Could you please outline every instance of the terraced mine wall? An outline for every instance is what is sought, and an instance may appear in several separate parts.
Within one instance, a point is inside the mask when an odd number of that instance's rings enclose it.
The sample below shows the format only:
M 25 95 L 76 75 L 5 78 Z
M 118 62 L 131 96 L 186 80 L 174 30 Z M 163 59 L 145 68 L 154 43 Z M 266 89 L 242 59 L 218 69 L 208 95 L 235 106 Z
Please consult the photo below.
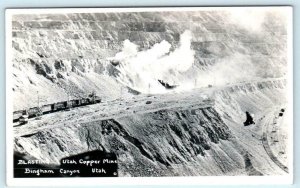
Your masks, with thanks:
M 121 50 L 123 41 L 128 39 L 138 45 L 140 50 L 148 49 L 155 44 L 164 40 L 168 41 L 174 50 L 178 45 L 179 37 L 185 30 L 190 30 L 193 36 L 191 47 L 195 52 L 195 64 L 180 76 L 185 79 L 192 78 L 205 73 L 225 60 L 232 60 L 231 55 L 236 53 L 243 54 L 257 69 L 254 75 L 260 78 L 282 77 L 286 70 L 286 29 L 275 15 L 270 14 L 265 18 L 261 28 L 264 32 L 256 32 L 231 23 L 227 14 L 206 11 L 197 13 L 186 12 L 181 14 L 169 12 L 151 14 L 147 13 L 117 13 L 71 14 L 17 15 L 13 17 L 12 45 L 13 49 L 13 73 L 14 111 L 27 108 L 32 104 L 36 107 L 37 96 L 32 93 L 39 91 L 40 100 L 49 103 L 67 100 L 68 95 L 80 98 L 94 90 L 105 102 L 120 97 L 123 85 L 116 81 L 116 69 L 107 61 L 107 57 L 113 57 Z M 102 120 L 79 124 L 70 124 L 40 131 L 34 134 L 14 137 L 14 150 L 51 163 L 58 163 L 61 158 L 95 149 L 117 153 L 120 176 L 167 176 L 206 175 L 256 175 L 277 172 L 260 145 L 261 142 L 251 135 L 250 131 L 245 131 L 241 127 L 246 110 L 255 112 L 256 117 L 266 108 L 285 101 L 285 80 L 250 84 L 242 83 L 238 86 L 225 86 L 215 92 L 215 106 L 191 110 L 187 109 L 159 110 L 155 112 L 133 114 L 120 118 Z
M 179 14 L 175 12 L 139 13 L 98 13 L 76 14 L 51 14 L 29 15 L 15 15 L 12 22 L 13 72 L 14 85 L 12 89 L 14 93 L 14 111 L 31 107 L 30 105 L 36 103 L 37 97 L 32 95 L 32 91 L 40 92 L 47 103 L 52 103 L 65 100 L 70 95 L 77 98 L 84 97 L 86 93 L 94 90 L 105 100 L 118 98 L 122 92 L 121 85 L 115 80 L 116 70 L 107 59 L 116 55 L 122 49 L 123 41 L 127 39 L 139 46 L 139 50 L 145 50 L 164 40 L 171 44 L 171 51 L 178 46 L 180 35 L 186 30 L 190 30 L 192 34 L 191 48 L 195 51 L 195 64 L 180 76 L 179 80 L 184 80 L 203 75 L 215 65 L 220 66 L 220 63 L 230 61 L 249 61 L 259 68 L 254 73 L 262 77 L 275 77 L 282 76 L 285 71 L 286 43 L 286 29 L 282 21 L 271 13 L 266 16 L 261 26 L 262 32 L 256 32 L 232 23 L 228 14 L 223 12 L 205 11 L 196 13 L 192 12 L 183 12 Z M 231 58 L 233 53 L 247 57 L 241 60 Z M 43 89 L 47 90 L 47 93 L 42 93 Z M 273 70 L 278 70 L 275 74 Z
M 271 161 L 265 153 L 260 141 L 255 138 L 247 131 L 243 130 L 244 108 L 263 108 L 276 104 L 275 98 L 263 103 L 256 103 L 257 98 L 266 99 L 270 94 L 280 96 L 284 91 L 286 84 L 284 80 L 275 80 L 246 85 L 242 84 L 236 87 L 228 87 L 217 93 L 215 106 L 193 109 L 188 108 L 160 110 L 152 112 L 133 114 L 119 118 L 94 121 L 74 125 L 66 122 L 64 126 L 42 130 L 31 135 L 19 136 L 15 138 L 15 151 L 29 154 L 38 159 L 58 164 L 61 158 L 71 155 L 94 150 L 100 150 L 110 153 L 115 153 L 118 159 L 120 176 L 153 176 L 218 175 L 260 175 L 270 173 L 270 169 L 276 169 L 275 165 L 265 166 Z M 224 102 L 234 104 L 228 108 L 222 107 Z M 236 102 L 242 97 L 244 101 Z
M 174 111 L 161 111 L 116 119 L 110 119 L 81 124 L 76 126 L 69 125 L 67 126 L 39 132 L 32 135 L 22 136 L 15 139 L 15 149 L 20 152 L 26 152 L 30 150 L 37 158 L 54 163 L 57 163 L 61 158 L 66 156 L 96 149 L 117 154 L 119 165 L 119 172 L 121 175 L 140 176 L 161 176 L 181 174 L 189 175 L 217 173 L 220 174 L 229 172 L 238 167 L 242 167 L 243 163 L 242 159 L 235 159 L 235 154 L 230 154 L 228 150 L 224 151 L 221 146 L 229 142 L 231 135 L 229 130 L 213 108 L 209 107 L 204 109 L 195 109 L 192 114 L 190 110 Z M 213 171 L 209 172 L 206 160 L 208 158 L 220 166 Z M 221 157 L 216 154 L 228 152 L 228 156 Z M 228 146 L 230 150 L 237 150 L 232 147 Z M 185 170 L 190 165 L 191 170 Z M 69 139 L 73 139 L 71 143 Z
M 178 43 L 180 34 L 189 29 L 193 33 L 192 44 L 192 48 L 196 51 L 197 63 L 203 65 L 207 65 L 215 63 L 216 59 L 228 55 L 232 49 L 244 51 L 243 54 L 254 55 L 261 55 L 260 61 L 276 61 L 276 58 L 270 59 L 275 54 L 280 54 L 284 50 L 285 46 L 279 43 L 286 32 L 282 23 L 273 19 L 277 15 L 268 14 L 262 27 L 268 33 L 261 33 L 254 35 L 244 28 L 238 28 L 228 20 L 228 13 L 203 11 L 195 13 L 191 11 L 189 12 L 183 12 L 179 14 L 175 12 L 158 12 L 154 14 L 149 12 L 135 13 L 103 13 L 63 14 L 19 15 L 13 16 L 13 47 L 17 55 L 20 53 L 30 52 L 27 58 L 49 60 L 49 62 L 68 60 L 73 60 L 76 62 L 89 62 L 92 64 L 101 61 L 110 55 L 114 56 L 116 52 L 120 51 L 122 47 L 122 42 L 127 39 L 139 45 L 141 49 L 148 48 L 159 42 L 165 40 L 173 44 L 174 49 Z M 91 66 L 82 64 L 82 66 Z M 98 70 L 102 68 L 97 66 Z

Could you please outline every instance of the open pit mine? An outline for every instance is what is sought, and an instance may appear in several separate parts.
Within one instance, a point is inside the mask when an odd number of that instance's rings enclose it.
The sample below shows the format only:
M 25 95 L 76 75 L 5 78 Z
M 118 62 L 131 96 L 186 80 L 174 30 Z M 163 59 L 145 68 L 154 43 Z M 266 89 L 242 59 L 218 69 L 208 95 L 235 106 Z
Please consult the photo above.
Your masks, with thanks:
M 262 22 L 249 29 L 246 24 L 234 22 L 235 16 L 226 11 L 186 11 L 182 12 L 162 11 L 157 12 L 83 13 L 49 14 L 17 14 L 12 17 L 12 75 L 13 120 L 11 124 L 13 128 L 13 144 L 14 152 L 49 164 L 58 166 L 69 157 L 96 150 L 116 155 L 117 171 L 117 176 L 218 176 L 223 175 L 252 176 L 283 175 L 289 173 L 288 124 L 288 115 L 291 111 L 287 94 L 289 80 L 287 78 L 287 30 L 284 16 L 275 11 L 264 11 Z M 96 172 L 105 172 L 98 169 L 92 169 Z

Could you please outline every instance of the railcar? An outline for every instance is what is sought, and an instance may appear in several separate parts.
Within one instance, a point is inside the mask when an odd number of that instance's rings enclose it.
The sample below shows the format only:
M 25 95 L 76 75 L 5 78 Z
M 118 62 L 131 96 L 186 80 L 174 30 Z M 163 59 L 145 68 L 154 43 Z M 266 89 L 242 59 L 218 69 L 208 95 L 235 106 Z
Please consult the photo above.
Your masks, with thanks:
M 89 99 L 90 98 L 82 98 L 84 99 L 80 99 L 81 103 L 81 105 L 87 105 L 91 103 Z
M 25 110 L 18 110 L 20 111 L 15 111 L 13 114 L 13 121 L 14 123 L 19 121 L 19 119 L 22 115 L 24 111 Z
M 27 115 L 22 115 L 19 119 L 20 124 L 24 124 L 28 123 L 28 120 L 29 116 Z
M 46 104 L 48 105 L 43 105 L 42 108 L 42 112 L 43 114 L 47 114 L 52 112 L 52 105 L 50 104 Z
M 40 107 L 34 107 L 30 108 L 27 110 L 21 110 L 13 112 L 13 122 L 27 123 L 28 122 L 28 118 L 31 118 L 38 117 L 44 114 L 53 113 L 59 111 L 65 110 L 69 110 L 71 108 L 99 103 L 101 102 L 101 98 L 93 94 L 92 94 L 87 97 L 89 98 L 73 99 L 68 101 L 64 101 L 51 104 L 47 104 Z M 28 117 L 24 116 L 28 115 Z
M 68 102 L 69 101 L 62 101 L 64 102 L 60 102 L 52 104 L 51 109 L 52 107 L 52 112 L 59 111 L 63 110 L 69 107 Z
M 41 108 L 39 107 L 32 107 L 34 108 L 29 108 L 28 111 L 28 118 L 31 118 L 41 116 L 43 114 Z
M 81 102 L 80 99 L 73 99 L 75 100 L 70 100 L 69 102 L 71 107 L 76 107 L 81 106 Z

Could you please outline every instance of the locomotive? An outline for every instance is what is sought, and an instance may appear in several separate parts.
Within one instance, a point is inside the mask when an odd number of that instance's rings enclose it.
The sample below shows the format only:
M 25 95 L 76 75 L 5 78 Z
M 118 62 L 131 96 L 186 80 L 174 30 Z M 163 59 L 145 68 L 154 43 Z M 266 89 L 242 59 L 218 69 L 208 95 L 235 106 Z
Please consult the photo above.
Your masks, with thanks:
M 66 101 L 43 105 L 39 107 L 33 107 L 25 110 L 21 110 L 13 112 L 13 123 L 18 122 L 21 124 L 25 124 L 27 123 L 29 118 L 34 118 L 39 117 L 42 115 L 56 112 L 66 110 L 77 107 L 89 105 L 99 103 L 101 102 L 101 98 L 93 94 L 91 94 L 86 98 L 75 99 Z

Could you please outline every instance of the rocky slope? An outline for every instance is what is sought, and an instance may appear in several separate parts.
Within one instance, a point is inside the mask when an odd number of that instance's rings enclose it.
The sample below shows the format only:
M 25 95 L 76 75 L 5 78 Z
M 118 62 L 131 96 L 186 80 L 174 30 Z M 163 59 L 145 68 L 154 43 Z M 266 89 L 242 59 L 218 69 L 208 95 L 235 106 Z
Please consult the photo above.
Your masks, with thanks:
M 128 83 L 118 73 L 108 60 L 122 50 L 124 41 L 129 40 L 136 46 L 138 51 L 148 50 L 158 43 L 165 41 L 170 44 L 171 53 L 179 46 L 181 34 L 188 30 L 191 34 L 191 48 L 194 52 L 194 63 L 189 69 L 174 75 L 172 67 L 159 78 L 182 85 L 192 82 L 193 87 L 202 87 L 208 84 L 222 84 L 244 80 L 248 80 L 254 77 L 279 77 L 285 75 L 286 55 L 286 25 L 283 17 L 277 12 L 268 12 L 262 16 L 256 30 L 250 29 L 235 22 L 230 12 L 224 11 L 201 11 L 197 12 L 189 11 L 180 13 L 174 12 L 91 13 L 22 15 L 14 15 L 12 24 L 13 76 L 14 84 L 11 88 L 14 92 L 14 109 L 19 110 L 27 107 L 36 106 L 37 98 L 33 93 L 39 92 L 40 97 L 44 99 L 42 103 L 51 103 L 57 101 L 66 100 L 67 96 L 76 97 L 85 95 L 94 90 L 103 98 L 108 100 L 116 98 L 126 91 L 120 83 Z M 132 82 L 143 73 L 138 72 L 126 79 Z M 157 71 L 153 75 L 160 75 Z
M 277 98 L 284 94 L 285 86 L 285 80 L 272 80 L 274 81 L 261 82 L 250 84 L 242 84 L 215 90 L 216 102 L 214 106 L 198 107 L 195 99 L 193 105 L 188 105 L 183 108 L 176 108 L 146 111 L 135 114 L 130 113 L 114 118 L 103 119 L 100 112 L 99 116 L 103 120 L 97 120 L 97 115 L 92 121 L 86 117 L 86 122 L 75 124 L 71 121 L 75 116 L 70 119 L 67 115 L 62 126 L 48 127 L 36 131 L 32 134 L 20 135 L 15 138 L 15 150 L 20 152 L 29 154 L 36 158 L 53 163 L 58 163 L 61 158 L 74 154 L 97 149 L 117 154 L 119 165 L 119 175 L 124 176 L 145 176 L 210 175 L 254 175 L 283 174 L 282 170 L 273 163 L 264 150 L 260 138 L 260 125 L 254 125 L 249 128 L 242 125 L 245 120 L 245 110 L 257 112 L 256 116 L 260 117 L 259 113 L 263 114 L 265 108 L 278 104 Z M 269 98 L 271 91 L 274 98 Z M 263 98 L 258 102 L 258 98 Z M 266 98 L 270 99 L 264 102 Z M 46 117 L 45 121 L 49 122 Z M 62 115 L 60 119 L 64 119 Z
M 85 151 L 98 149 L 118 154 L 119 169 L 119 173 L 123 175 L 138 176 L 192 175 L 216 174 L 228 173 L 235 169 L 243 166 L 243 160 L 236 157 L 238 151 L 234 147 L 228 140 L 230 137 L 230 132 L 228 128 L 217 115 L 216 111 L 212 108 L 205 109 L 194 109 L 192 114 L 190 110 L 178 111 L 160 111 L 134 116 L 129 116 L 122 118 L 105 120 L 86 123 L 76 126 L 70 126 L 39 132 L 34 135 L 16 138 L 16 150 L 24 152 L 30 150 L 37 158 L 51 162 L 58 162 L 62 156 L 79 153 Z M 223 151 L 222 145 L 227 145 L 226 150 Z M 67 140 L 73 138 L 71 143 Z M 208 166 L 214 167 L 209 170 Z
M 110 13 L 17 15 L 13 17 L 12 45 L 13 49 L 12 69 L 14 106 L 14 110 L 37 106 L 38 97 L 42 104 L 83 97 L 94 90 L 103 99 L 103 103 L 75 109 L 71 111 L 45 115 L 41 120 L 32 120 L 24 126 L 15 126 L 14 150 L 42 160 L 57 164 L 61 158 L 71 155 L 95 149 L 116 153 L 119 161 L 119 176 L 174 176 L 197 175 L 277 175 L 285 173 L 269 158 L 261 144 L 261 127 L 259 122 L 269 108 L 286 103 L 286 82 L 284 78 L 286 72 L 286 24 L 284 18 L 273 12 L 266 12 L 261 18 L 257 28 L 249 27 L 245 24 L 235 23 L 230 12 L 203 11 L 191 12 L 170 12 Z M 178 70 L 178 66 L 168 66 L 163 72 L 138 64 L 136 57 L 145 53 L 150 53 L 160 61 L 165 58 L 175 60 L 169 57 L 176 52 L 183 53 L 190 49 L 189 54 L 193 56 L 191 65 Z M 147 95 L 152 82 L 145 82 L 142 86 L 136 83 L 149 69 L 154 70 L 150 76 L 156 76 L 168 82 L 188 87 L 189 91 L 176 90 L 163 94 Z M 129 63 L 135 62 L 139 69 L 134 70 L 122 62 L 112 62 L 110 61 L 127 50 L 126 43 L 134 56 Z M 258 124 L 248 127 L 244 127 L 245 111 L 253 113 Z M 201 103 L 205 97 L 214 100 L 214 105 L 205 105 Z M 188 42 L 181 42 L 182 36 L 188 30 Z M 160 51 L 162 45 L 166 47 L 159 54 L 153 53 L 157 47 Z M 162 63 L 155 66 L 163 69 Z M 132 93 L 142 93 L 133 97 Z M 127 86 L 136 90 L 128 90 Z M 183 57 L 182 62 L 187 63 Z
M 216 100 L 216 109 L 226 124 L 230 126 L 230 130 L 233 132 L 239 143 L 243 145 L 246 150 L 251 151 L 252 157 L 253 155 L 252 162 L 253 166 L 260 170 L 260 172 L 266 175 L 269 175 L 275 172 L 284 172 L 277 167 L 273 167 L 269 157 L 264 155 L 266 152 L 262 146 L 262 142 L 264 121 L 265 121 L 269 112 L 277 108 L 281 108 L 288 104 L 288 100 L 286 97 L 287 80 L 283 79 L 277 80 L 270 80 L 260 83 L 245 83 L 237 85 L 233 87 L 226 87 L 222 90 L 215 93 Z M 246 119 L 245 111 L 250 112 L 254 118 L 256 124 L 248 127 L 244 127 L 243 123 Z M 267 165 L 271 169 L 265 168 Z M 287 132 L 289 128 L 285 127 Z

